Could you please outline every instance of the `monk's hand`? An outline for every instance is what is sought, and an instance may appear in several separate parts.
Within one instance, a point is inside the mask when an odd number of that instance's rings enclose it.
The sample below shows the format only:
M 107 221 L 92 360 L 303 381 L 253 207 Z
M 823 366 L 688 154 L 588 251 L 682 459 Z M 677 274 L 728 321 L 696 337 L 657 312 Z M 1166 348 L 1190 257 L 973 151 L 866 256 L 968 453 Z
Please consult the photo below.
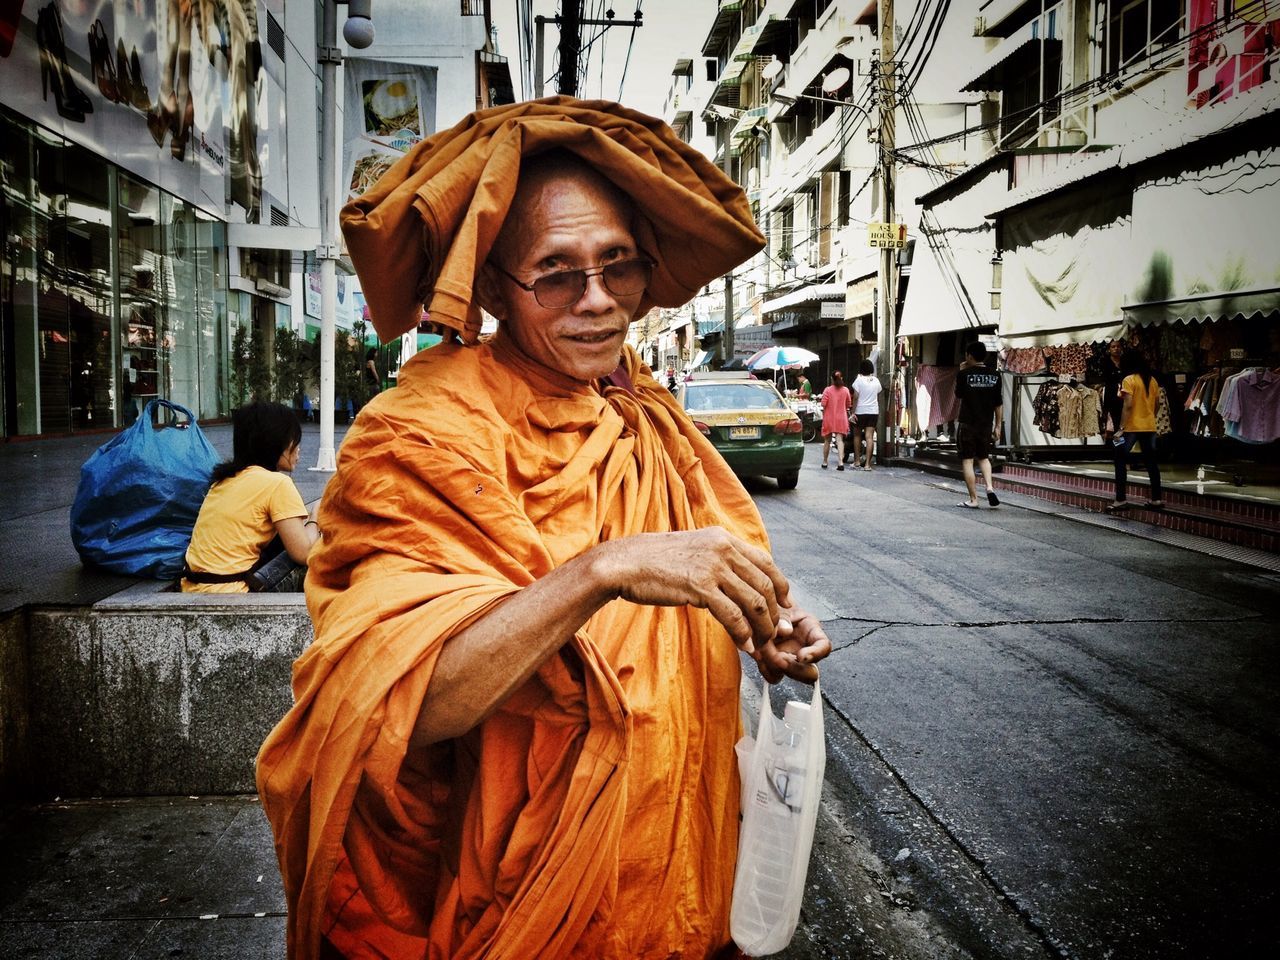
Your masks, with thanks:
M 766 552 L 718 527 L 697 530 L 634 535 L 598 546 L 600 560 L 596 568 L 610 585 L 613 595 L 635 603 L 664 606 L 688 605 L 708 610 L 726 630 L 736 645 L 756 658 L 760 647 L 775 640 L 781 618 L 780 607 L 790 606 L 789 584 Z
M 830 654 L 832 645 L 815 616 L 797 607 L 783 607 L 777 637 L 757 649 L 757 666 L 762 676 L 770 683 L 777 683 L 784 675 L 805 683 L 812 683 L 818 679 L 819 672 L 816 663 Z

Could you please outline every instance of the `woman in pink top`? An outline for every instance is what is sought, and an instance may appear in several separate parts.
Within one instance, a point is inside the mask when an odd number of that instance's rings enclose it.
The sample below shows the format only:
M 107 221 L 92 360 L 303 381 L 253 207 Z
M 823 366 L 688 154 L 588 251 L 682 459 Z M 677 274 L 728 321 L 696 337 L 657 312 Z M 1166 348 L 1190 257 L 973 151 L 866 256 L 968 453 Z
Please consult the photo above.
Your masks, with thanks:
M 836 370 L 832 377 L 833 383 L 824 390 L 820 398 L 820 402 L 823 409 L 822 431 L 823 441 L 822 468 L 827 469 L 831 442 L 833 435 L 837 446 L 837 470 L 844 470 L 844 437 L 849 431 L 849 416 L 852 409 L 852 397 L 849 389 L 845 386 L 842 373 Z

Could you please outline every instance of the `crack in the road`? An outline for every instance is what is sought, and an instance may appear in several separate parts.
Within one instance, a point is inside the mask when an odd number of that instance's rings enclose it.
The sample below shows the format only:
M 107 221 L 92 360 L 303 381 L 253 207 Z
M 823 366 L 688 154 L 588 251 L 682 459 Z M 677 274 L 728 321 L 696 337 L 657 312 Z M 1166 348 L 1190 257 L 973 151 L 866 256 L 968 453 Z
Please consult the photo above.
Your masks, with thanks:
M 890 620 L 879 620 L 839 615 L 825 619 L 823 623 L 842 622 L 872 624 L 877 626 L 852 642 L 857 642 L 886 627 L 901 626 L 924 628 L 950 627 L 960 629 L 967 629 L 1024 625 L 1032 626 L 1055 625 L 1111 624 L 1149 624 L 1172 623 L 1182 624 L 1203 623 L 1218 625 L 1228 623 L 1242 623 L 1264 620 L 1261 614 L 1234 618 L 1191 618 L 1175 617 L 1153 618 L 1103 617 L 1080 617 L 1061 619 L 1013 619 L 982 621 L 953 621 L 925 622 Z
M 887 774 L 898 786 L 902 793 L 914 803 L 923 816 L 945 836 L 959 856 L 967 861 L 988 886 L 989 892 L 1002 901 L 1019 917 L 1031 934 L 1039 940 L 1045 948 L 1065 960 L 1072 956 L 1064 945 L 1041 924 L 1031 910 L 1023 906 L 1007 891 L 989 869 L 987 861 L 975 854 L 968 846 L 912 787 L 878 747 L 862 733 L 851 716 L 841 709 L 829 695 L 824 692 L 822 698 L 825 708 L 833 712 L 844 724 L 847 729 L 880 763 Z

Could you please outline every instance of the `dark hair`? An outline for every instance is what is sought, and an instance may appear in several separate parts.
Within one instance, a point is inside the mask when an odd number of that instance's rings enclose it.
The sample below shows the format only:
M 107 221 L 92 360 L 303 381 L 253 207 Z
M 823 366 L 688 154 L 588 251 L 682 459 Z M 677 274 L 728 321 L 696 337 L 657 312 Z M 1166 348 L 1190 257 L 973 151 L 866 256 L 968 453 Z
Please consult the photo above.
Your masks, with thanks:
M 859 369 L 860 375 L 870 375 L 874 374 L 874 365 L 870 359 L 863 359 L 860 364 Z
M 1125 350 L 1121 362 L 1121 370 L 1126 375 L 1137 374 L 1147 385 L 1154 385 L 1155 378 L 1149 362 L 1145 354 L 1140 350 L 1130 347 Z
M 987 347 L 980 341 L 973 341 L 966 348 L 966 354 L 976 362 L 984 362 L 987 355 Z
M 372 347 L 367 350 L 366 355 L 366 361 L 371 360 L 375 360 L 377 355 L 377 349 Z
M 843 386 L 844 384 L 843 376 L 841 371 L 835 371 L 832 375 L 833 384 L 836 386 Z
M 233 434 L 233 458 L 214 467 L 211 482 L 216 483 L 235 476 L 249 466 L 259 466 L 272 471 L 276 470 L 281 455 L 301 441 L 301 426 L 294 411 L 281 404 L 256 401 L 236 409 L 232 414 Z

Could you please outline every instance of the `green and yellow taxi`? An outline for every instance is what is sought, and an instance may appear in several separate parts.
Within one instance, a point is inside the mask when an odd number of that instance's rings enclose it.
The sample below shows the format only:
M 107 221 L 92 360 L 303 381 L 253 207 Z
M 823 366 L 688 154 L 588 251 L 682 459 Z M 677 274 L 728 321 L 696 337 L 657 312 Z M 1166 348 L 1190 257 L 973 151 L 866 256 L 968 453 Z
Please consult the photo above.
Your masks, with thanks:
M 797 485 L 804 452 L 802 421 L 790 408 L 770 381 L 755 379 L 744 373 L 694 373 L 677 389 L 677 399 L 697 427 L 713 444 L 737 476 L 774 476 L 782 489 L 794 489 Z

